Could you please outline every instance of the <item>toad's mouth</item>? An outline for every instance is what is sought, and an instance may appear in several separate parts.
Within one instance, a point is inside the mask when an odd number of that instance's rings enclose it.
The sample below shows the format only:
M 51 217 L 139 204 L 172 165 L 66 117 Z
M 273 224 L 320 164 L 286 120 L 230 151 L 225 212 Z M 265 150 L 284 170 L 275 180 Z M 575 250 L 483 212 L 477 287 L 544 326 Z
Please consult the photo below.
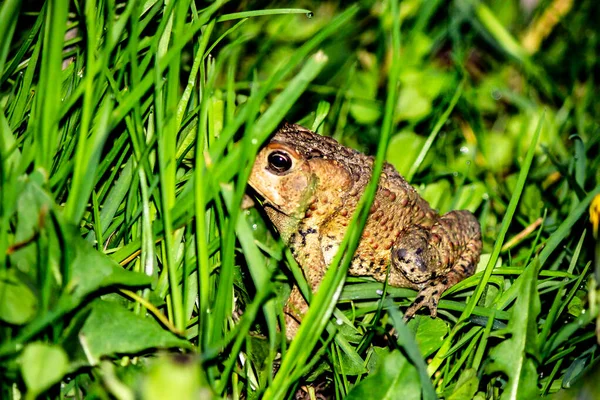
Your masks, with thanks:
M 267 213 L 268 214 L 269 214 L 268 209 L 270 209 L 277 213 L 281 214 L 289 218 L 292 218 L 292 216 L 286 213 L 282 210 L 276 206 L 272 203 L 268 202 L 263 202 L 263 207 Z
M 286 213 L 279 207 L 274 203 L 258 188 L 249 183 L 250 186 L 257 196 L 260 202 L 261 202 L 261 206 L 266 209 L 267 207 L 272 209 L 275 211 L 288 217 L 292 217 Z

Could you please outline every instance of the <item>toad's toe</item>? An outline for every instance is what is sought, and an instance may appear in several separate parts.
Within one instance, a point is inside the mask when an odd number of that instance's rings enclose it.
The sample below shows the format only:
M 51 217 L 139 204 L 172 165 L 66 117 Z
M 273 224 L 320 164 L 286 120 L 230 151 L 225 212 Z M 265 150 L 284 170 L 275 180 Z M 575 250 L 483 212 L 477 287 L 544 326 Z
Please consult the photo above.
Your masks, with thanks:
M 404 317 L 405 322 L 409 321 L 415 314 L 419 310 L 424 307 L 426 307 L 429 309 L 431 317 L 437 317 L 437 308 L 439 300 L 444 288 L 439 285 L 430 286 L 420 291 L 418 295 L 410 307 L 406 311 Z

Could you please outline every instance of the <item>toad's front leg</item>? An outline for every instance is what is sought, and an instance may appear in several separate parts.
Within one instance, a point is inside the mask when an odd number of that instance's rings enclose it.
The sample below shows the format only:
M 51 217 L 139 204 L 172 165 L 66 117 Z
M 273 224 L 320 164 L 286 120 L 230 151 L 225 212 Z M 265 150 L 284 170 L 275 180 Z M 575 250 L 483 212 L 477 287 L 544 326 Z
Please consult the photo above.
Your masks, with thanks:
M 288 244 L 294 257 L 300 266 L 312 292 L 316 292 L 322 280 L 327 268 L 321 249 L 319 234 L 316 229 L 306 228 L 300 227 L 297 233 L 293 233 L 289 239 Z M 297 284 L 294 284 L 289 297 L 284 307 L 284 311 L 286 323 L 286 336 L 289 340 L 293 339 L 297 332 L 300 324 L 304 316 L 308 310 L 308 304 L 304 297 L 300 291 Z M 296 250 L 300 248 L 306 251 L 300 252 Z
M 403 231 L 395 242 L 392 251 L 392 271 L 399 271 L 420 290 L 414 302 L 405 312 L 405 320 L 412 318 L 421 307 L 428 307 L 433 318 L 437 315 L 437 307 L 442 293 L 450 287 L 473 274 L 479 259 L 482 244 L 479 224 L 473 214 L 467 211 L 452 211 L 442 216 L 431 228 L 415 225 Z

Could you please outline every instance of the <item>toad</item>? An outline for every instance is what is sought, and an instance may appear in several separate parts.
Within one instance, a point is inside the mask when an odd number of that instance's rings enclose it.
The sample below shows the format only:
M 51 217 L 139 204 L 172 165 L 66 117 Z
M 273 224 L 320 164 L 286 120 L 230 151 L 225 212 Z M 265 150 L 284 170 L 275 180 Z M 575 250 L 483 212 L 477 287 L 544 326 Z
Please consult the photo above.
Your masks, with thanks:
M 258 154 L 249 178 L 249 184 L 263 200 L 262 205 L 267 215 L 301 267 L 312 290 L 316 291 L 344 236 L 353 213 L 372 175 L 374 158 L 342 145 L 332 138 L 322 136 L 298 125 L 285 123 Z M 473 274 L 478 261 L 482 245 L 479 223 L 471 212 L 462 210 L 453 211 L 439 215 L 390 164 L 385 163 L 363 233 L 349 268 L 349 274 L 353 276 L 369 276 L 380 282 L 387 280 L 390 286 L 417 289 L 419 294 L 404 314 L 408 320 L 422 307 L 427 307 L 432 317 L 436 317 L 439 298 L 446 289 Z M 308 305 L 295 285 L 285 307 L 288 339 L 293 337 Z

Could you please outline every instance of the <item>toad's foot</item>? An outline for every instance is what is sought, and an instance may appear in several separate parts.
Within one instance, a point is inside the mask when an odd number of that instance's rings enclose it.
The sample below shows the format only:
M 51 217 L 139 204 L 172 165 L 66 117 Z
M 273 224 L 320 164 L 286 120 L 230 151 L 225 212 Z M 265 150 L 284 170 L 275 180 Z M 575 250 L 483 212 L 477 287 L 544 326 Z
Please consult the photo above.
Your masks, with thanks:
M 434 319 L 437 315 L 437 308 L 441 295 L 447 287 L 448 285 L 441 282 L 432 285 L 428 286 L 420 291 L 411 306 L 406 311 L 404 315 L 404 321 L 407 322 L 414 316 L 417 311 L 423 307 L 428 307 L 430 314 Z

